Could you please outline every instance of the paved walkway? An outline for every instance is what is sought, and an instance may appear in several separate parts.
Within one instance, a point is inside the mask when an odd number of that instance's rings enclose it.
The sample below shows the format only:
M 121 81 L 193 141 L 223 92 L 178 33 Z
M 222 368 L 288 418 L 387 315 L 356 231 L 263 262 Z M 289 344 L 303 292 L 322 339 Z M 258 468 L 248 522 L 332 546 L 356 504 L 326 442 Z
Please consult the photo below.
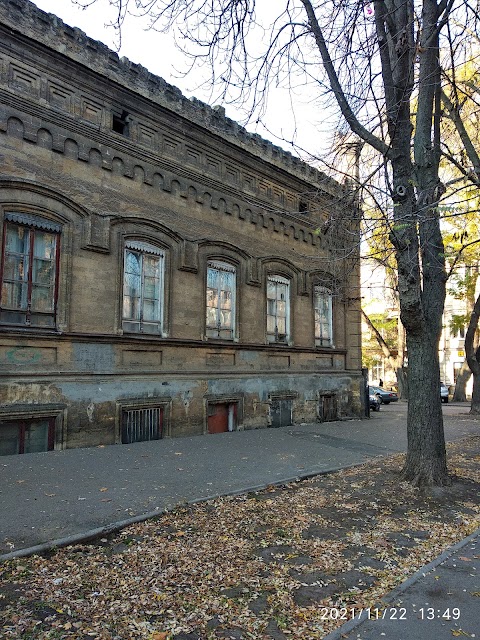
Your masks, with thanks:
M 0 460 L 0 560 L 55 544 L 64 544 L 106 533 L 130 522 L 141 520 L 184 502 L 193 502 L 221 495 L 242 492 L 355 465 L 375 457 L 406 450 L 405 404 L 384 406 L 368 420 L 305 425 L 166 440 L 154 442 L 5 457 Z M 371 640 L 383 638 L 390 640 L 438 640 L 454 637 L 479 637 L 480 625 L 479 536 L 477 532 L 426 567 L 389 595 L 380 620 L 368 620 L 365 611 L 329 635 L 325 640 Z M 444 405 L 446 440 L 453 441 L 472 434 L 480 435 L 480 421 L 470 418 L 467 405 Z M 372 610 L 371 617 L 381 615 Z
M 371 458 L 406 450 L 405 404 L 387 405 L 369 419 L 305 425 L 156 441 L 152 442 L 0 457 L 0 555 L 42 544 L 95 532 L 104 527 L 115 527 L 133 519 L 141 519 L 183 503 L 261 488 L 269 484 L 281 483 L 362 463 Z M 480 421 L 469 418 L 468 405 L 460 406 L 446 405 L 445 410 L 445 430 L 447 440 L 455 440 L 470 434 L 480 434 Z

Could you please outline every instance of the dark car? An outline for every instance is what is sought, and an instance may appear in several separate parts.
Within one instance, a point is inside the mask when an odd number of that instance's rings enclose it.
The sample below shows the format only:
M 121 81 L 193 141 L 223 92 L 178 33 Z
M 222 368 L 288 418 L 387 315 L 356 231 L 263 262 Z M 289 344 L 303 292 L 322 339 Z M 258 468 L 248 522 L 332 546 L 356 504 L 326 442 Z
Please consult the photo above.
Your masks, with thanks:
M 375 395 L 379 399 L 380 403 L 385 404 L 389 404 L 390 402 L 394 402 L 398 401 L 398 396 L 395 392 L 386 390 L 380 387 L 369 386 L 369 393 Z
M 372 393 L 369 393 L 369 400 L 370 410 L 375 411 L 380 411 L 380 401 L 376 395 Z

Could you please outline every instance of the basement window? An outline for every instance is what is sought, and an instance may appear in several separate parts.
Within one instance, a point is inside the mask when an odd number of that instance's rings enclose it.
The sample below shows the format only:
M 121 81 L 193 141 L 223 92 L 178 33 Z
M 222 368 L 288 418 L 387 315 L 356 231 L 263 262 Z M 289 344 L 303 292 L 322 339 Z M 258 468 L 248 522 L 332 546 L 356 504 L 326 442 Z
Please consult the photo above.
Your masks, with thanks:
M 54 449 L 55 431 L 55 417 L 46 417 L 48 418 L 17 420 L 9 420 L 4 422 L 0 422 L 0 455 L 11 455 L 51 451 Z
M 163 407 L 149 407 L 147 408 L 125 409 L 122 412 L 122 421 L 121 430 L 122 444 L 131 444 L 137 442 L 141 442 L 161 439 L 163 435 L 164 414 Z

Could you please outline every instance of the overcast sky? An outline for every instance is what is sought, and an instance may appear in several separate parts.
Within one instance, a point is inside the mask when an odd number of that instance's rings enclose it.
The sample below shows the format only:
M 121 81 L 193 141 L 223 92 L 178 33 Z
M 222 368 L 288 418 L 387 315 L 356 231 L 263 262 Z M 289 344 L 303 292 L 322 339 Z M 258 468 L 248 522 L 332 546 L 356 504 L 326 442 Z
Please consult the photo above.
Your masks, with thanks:
M 124 25 L 120 55 L 144 66 L 170 83 L 180 88 L 187 97 L 194 96 L 211 105 L 218 103 L 212 94 L 207 70 L 191 72 L 186 77 L 182 77 L 178 70 L 185 69 L 185 62 L 168 35 L 147 30 L 147 21 L 140 18 L 129 18 Z M 285 148 L 289 148 L 287 143 L 275 138 L 276 134 L 291 140 L 297 123 L 296 135 L 299 146 L 314 155 L 325 149 L 328 137 L 329 125 L 326 121 L 326 112 L 313 104 L 310 96 L 304 95 L 295 100 L 295 107 L 296 120 L 293 116 L 291 103 L 286 91 L 278 91 L 270 102 L 270 107 L 264 119 L 268 131 L 261 125 L 247 124 L 247 129 L 258 133 L 264 137 Z M 88 9 L 82 10 L 72 4 L 70 0 L 34 0 L 35 4 L 43 10 L 55 14 L 68 24 L 79 28 L 86 32 L 88 36 L 100 41 L 113 49 L 117 48 L 116 34 L 113 28 L 107 26 L 108 22 L 114 20 L 115 14 L 107 0 L 97 0 Z M 225 105 L 228 117 L 245 124 L 241 106 Z M 295 153 L 300 156 L 298 148 Z

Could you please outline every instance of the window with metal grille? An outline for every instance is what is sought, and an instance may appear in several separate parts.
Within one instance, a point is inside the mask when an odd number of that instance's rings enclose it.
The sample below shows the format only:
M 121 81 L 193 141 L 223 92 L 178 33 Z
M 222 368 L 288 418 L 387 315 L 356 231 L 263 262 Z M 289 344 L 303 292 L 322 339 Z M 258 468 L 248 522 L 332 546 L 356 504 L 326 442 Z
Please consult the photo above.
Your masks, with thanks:
M 278 276 L 269 276 L 267 280 L 267 340 L 270 342 L 284 343 L 288 342 L 290 329 L 290 302 L 289 297 L 290 281 L 284 277 Z
M 234 266 L 226 263 L 215 261 L 209 261 L 207 268 L 206 313 L 206 336 L 227 339 L 233 339 L 235 328 L 235 304 L 236 270 Z
M 144 408 L 122 410 L 122 444 L 128 444 L 145 441 L 157 440 L 163 438 L 163 409 L 159 407 Z
M 314 286 L 314 302 L 315 324 L 315 345 L 329 347 L 333 346 L 333 328 L 332 305 L 332 293 L 328 288 L 321 286 Z
M 55 417 L 48 418 L 21 420 L 9 420 L 4 422 L 0 422 L 0 455 L 10 455 L 50 451 L 54 449 L 55 427 Z
M 125 247 L 124 260 L 123 307 L 123 329 L 128 332 L 153 333 L 162 333 L 163 315 L 164 281 L 164 263 L 165 259 L 164 252 L 155 247 L 143 242 L 127 242 Z
M 60 226 L 35 216 L 17 213 L 7 213 L 5 216 L 1 265 L 0 270 L 1 287 L 0 300 L 0 322 L 10 324 L 32 326 L 54 327 L 56 322 L 56 308 L 58 289 Z

